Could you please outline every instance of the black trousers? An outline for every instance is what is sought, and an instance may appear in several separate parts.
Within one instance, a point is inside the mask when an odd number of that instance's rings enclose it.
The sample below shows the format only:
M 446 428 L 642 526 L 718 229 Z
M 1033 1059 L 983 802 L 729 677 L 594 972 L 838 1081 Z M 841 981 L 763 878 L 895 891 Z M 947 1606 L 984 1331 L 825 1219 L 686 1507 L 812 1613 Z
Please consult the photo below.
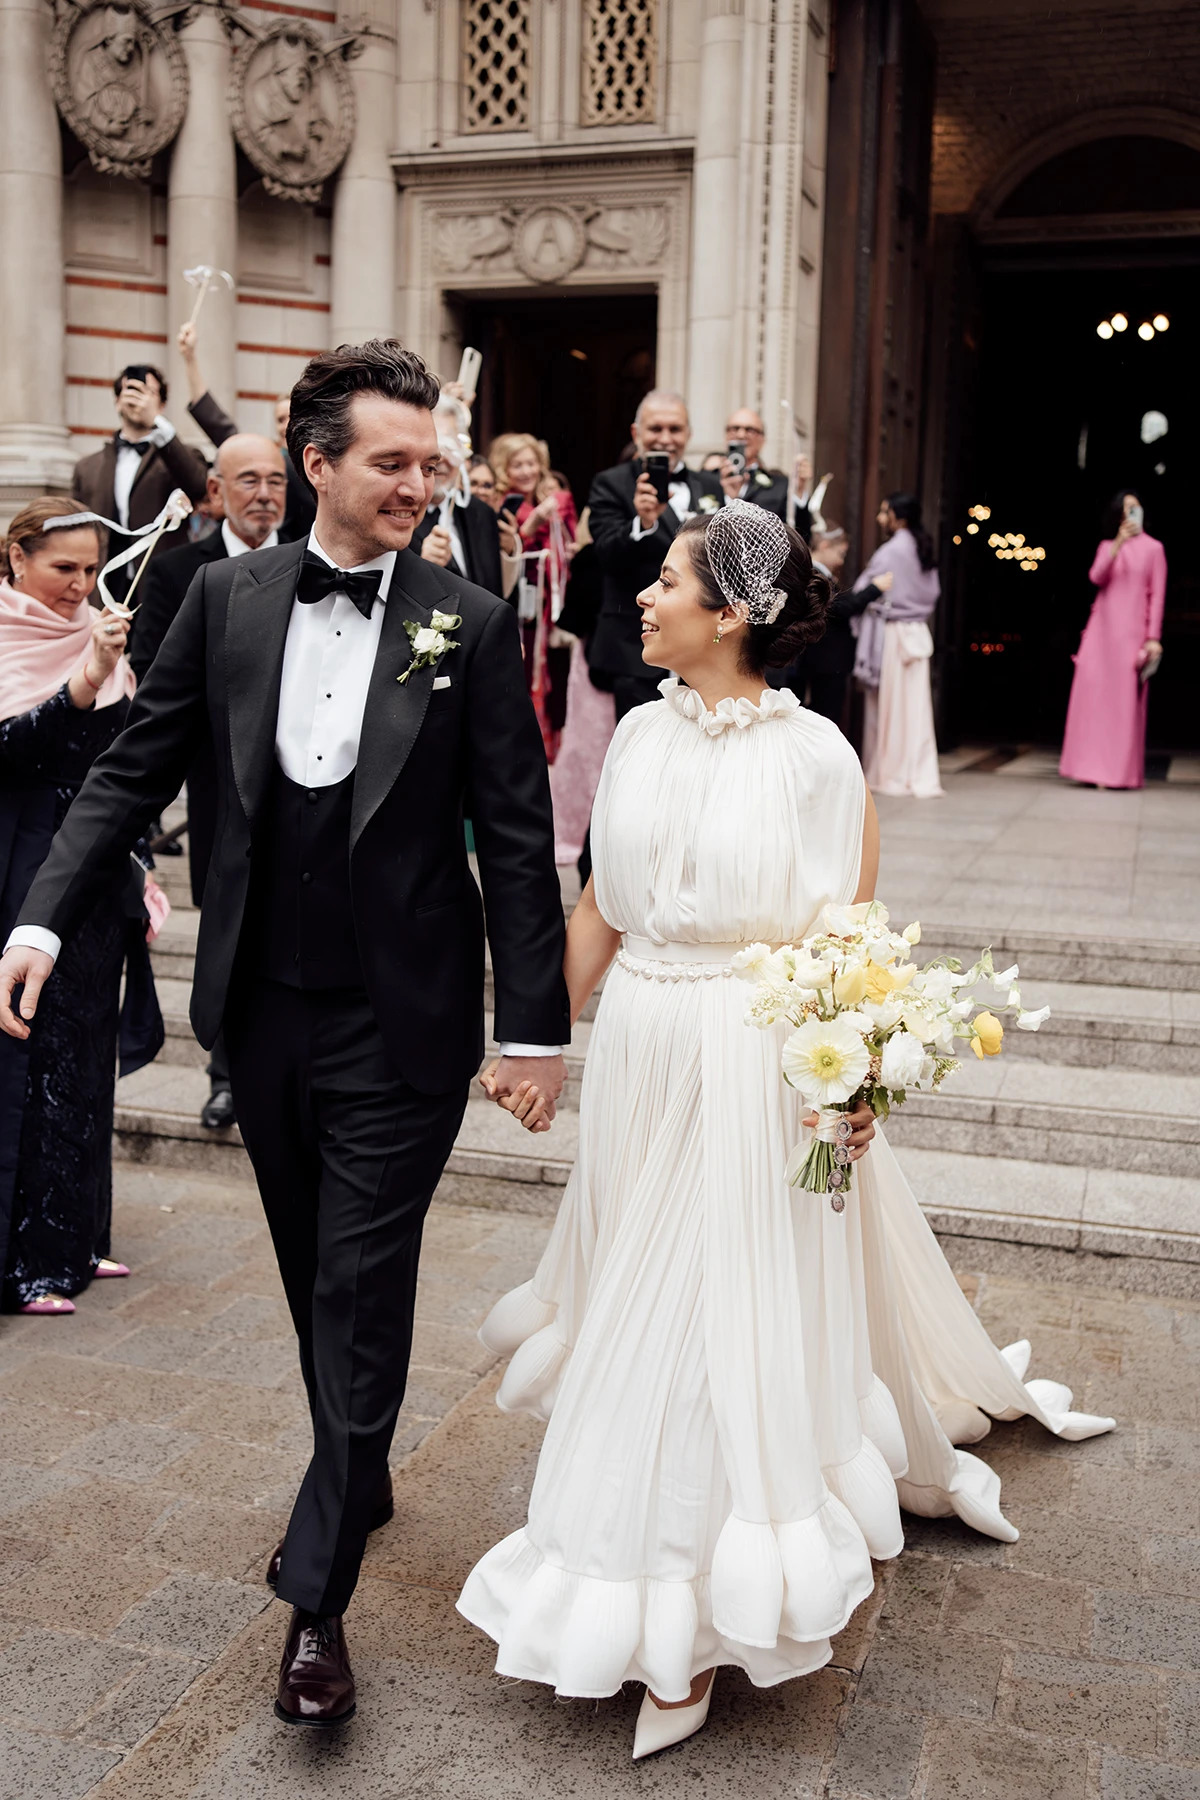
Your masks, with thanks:
M 235 1106 L 265 1210 L 299 1344 L 301 1367 L 313 1416 L 314 1448 L 288 1527 L 277 1592 L 287 1602 L 317 1614 L 344 1613 L 357 1581 L 372 1506 L 383 1478 L 407 1375 L 422 1230 L 426 1211 L 462 1121 L 468 1090 L 430 1098 L 407 1085 L 394 1068 L 363 989 L 303 991 L 260 980 L 246 985 L 226 1016 L 225 1034 Z

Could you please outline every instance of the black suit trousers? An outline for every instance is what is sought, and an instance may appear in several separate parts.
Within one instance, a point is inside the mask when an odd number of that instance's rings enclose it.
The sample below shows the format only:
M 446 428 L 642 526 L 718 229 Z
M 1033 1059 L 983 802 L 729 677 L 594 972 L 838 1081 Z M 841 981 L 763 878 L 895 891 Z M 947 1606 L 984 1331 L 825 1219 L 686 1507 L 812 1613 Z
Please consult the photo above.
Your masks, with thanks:
M 465 1113 L 467 1090 L 432 1096 L 419 1093 L 400 1077 L 383 1042 L 366 992 L 359 989 L 300 990 L 257 979 L 240 990 L 227 1011 L 225 1030 L 236 1113 L 259 1186 L 299 1344 L 301 1367 L 313 1416 L 314 1448 L 288 1527 L 277 1592 L 289 1603 L 320 1615 L 344 1613 L 353 1592 L 406 1385 L 423 1220 Z

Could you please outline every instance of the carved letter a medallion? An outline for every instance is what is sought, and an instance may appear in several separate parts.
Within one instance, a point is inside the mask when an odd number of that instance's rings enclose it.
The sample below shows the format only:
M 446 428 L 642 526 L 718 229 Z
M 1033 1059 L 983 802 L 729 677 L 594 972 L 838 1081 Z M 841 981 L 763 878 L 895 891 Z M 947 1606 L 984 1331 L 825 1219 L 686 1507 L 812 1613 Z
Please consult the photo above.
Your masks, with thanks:
M 576 214 L 563 205 L 548 204 L 535 207 L 522 215 L 513 229 L 513 255 L 518 268 L 532 281 L 540 283 L 557 283 L 579 265 L 586 251 L 586 233 Z

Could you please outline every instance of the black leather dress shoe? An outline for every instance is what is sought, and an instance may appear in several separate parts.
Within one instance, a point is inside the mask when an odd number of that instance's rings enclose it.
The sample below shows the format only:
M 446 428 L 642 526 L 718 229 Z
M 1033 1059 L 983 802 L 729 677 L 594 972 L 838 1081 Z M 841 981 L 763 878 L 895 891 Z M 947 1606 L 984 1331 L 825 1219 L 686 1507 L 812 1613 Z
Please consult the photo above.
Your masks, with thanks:
M 236 1113 L 231 1090 L 222 1088 L 214 1091 L 200 1112 L 200 1123 L 205 1129 L 215 1130 L 228 1128 L 236 1124 Z
M 378 1492 L 369 1523 L 368 1531 L 375 1531 L 390 1521 L 394 1515 L 394 1498 L 391 1474 L 389 1470 Z M 269 1562 L 265 1576 L 266 1583 L 273 1588 L 277 1585 L 285 1539 L 280 1539 Z
M 309 1613 L 297 1608 L 293 1612 L 283 1654 L 274 1711 L 277 1718 L 289 1724 L 323 1729 L 340 1726 L 354 1717 L 356 1710 L 356 1692 L 340 1615 L 325 1616 Z

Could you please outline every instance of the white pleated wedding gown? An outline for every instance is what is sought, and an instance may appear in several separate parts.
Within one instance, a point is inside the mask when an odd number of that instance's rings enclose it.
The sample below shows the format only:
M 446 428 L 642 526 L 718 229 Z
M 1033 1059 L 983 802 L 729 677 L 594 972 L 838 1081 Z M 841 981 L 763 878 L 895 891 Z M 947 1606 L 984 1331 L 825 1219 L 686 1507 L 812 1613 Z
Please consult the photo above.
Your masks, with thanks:
M 806 1107 L 779 1073 L 783 1027 L 764 1032 L 743 1023 L 750 991 L 728 968 L 740 944 L 799 942 L 827 901 L 851 902 L 857 885 L 865 798 L 860 765 L 838 729 L 784 691 L 706 711 L 695 693 L 668 680 L 663 703 L 640 707 L 618 726 L 601 778 L 592 823 L 595 893 L 602 916 L 625 935 L 592 1031 L 581 1100 L 579 1155 L 536 1278 L 498 1302 L 480 1335 L 510 1360 L 498 1403 L 549 1419 L 525 1526 L 492 1549 L 469 1574 L 458 1609 L 498 1643 L 498 1673 L 551 1684 L 563 1696 L 604 1697 L 639 1679 L 664 1700 L 684 1700 L 694 1674 L 732 1663 L 763 1687 L 815 1670 L 831 1657 L 830 1641 L 873 1587 L 871 1559 L 895 1557 L 903 1546 L 900 1507 L 929 1517 L 954 1514 L 997 1539 L 1017 1538 L 1000 1509 L 998 1476 L 955 1444 L 982 1439 L 994 1419 L 1029 1414 L 1068 1439 L 1110 1430 L 1114 1421 L 1070 1412 L 1071 1391 L 1051 1381 L 1023 1382 L 1029 1346 L 993 1347 L 942 1255 L 881 1132 L 859 1163 L 845 1214 L 783 1179 Z

